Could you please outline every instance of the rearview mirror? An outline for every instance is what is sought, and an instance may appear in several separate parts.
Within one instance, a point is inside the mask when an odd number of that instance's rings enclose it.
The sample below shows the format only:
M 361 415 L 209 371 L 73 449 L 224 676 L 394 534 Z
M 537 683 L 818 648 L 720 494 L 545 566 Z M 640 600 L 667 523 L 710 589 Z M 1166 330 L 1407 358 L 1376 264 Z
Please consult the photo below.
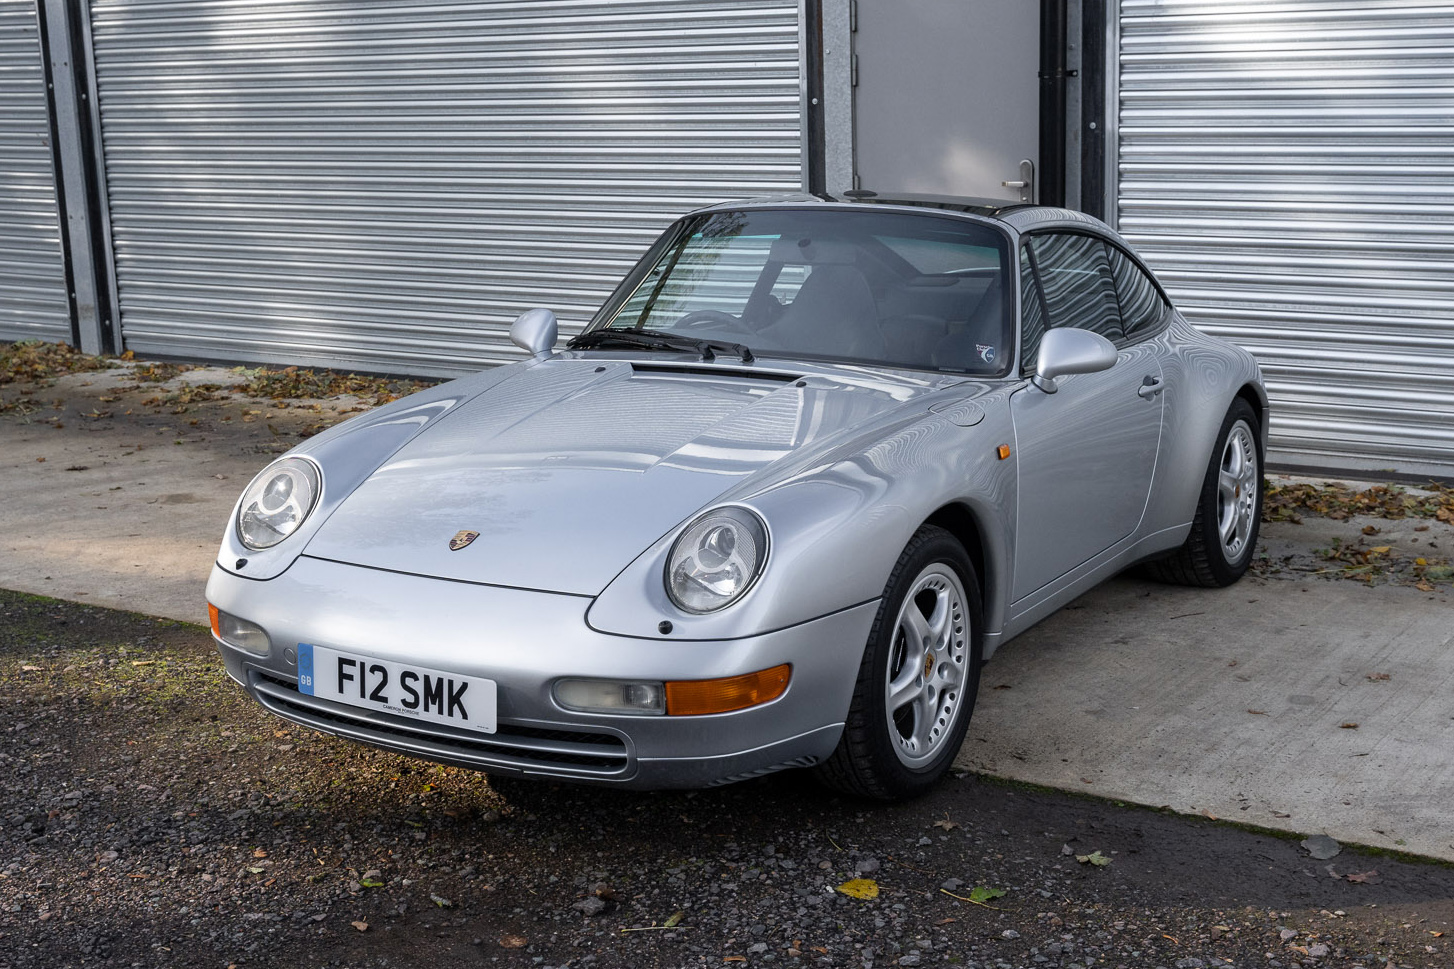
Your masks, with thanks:
M 1048 394 L 1057 393 L 1058 387 L 1055 378 L 1066 375 L 1099 372 L 1109 369 L 1117 362 L 1117 349 L 1105 337 L 1087 330 L 1066 327 L 1051 329 L 1044 334 L 1039 345 L 1036 374 L 1030 379 L 1036 387 Z
M 520 315 L 511 326 L 510 339 L 514 344 L 533 355 L 537 355 L 549 352 L 555 345 L 558 334 L 557 320 L 552 310 L 541 308 L 534 308 Z

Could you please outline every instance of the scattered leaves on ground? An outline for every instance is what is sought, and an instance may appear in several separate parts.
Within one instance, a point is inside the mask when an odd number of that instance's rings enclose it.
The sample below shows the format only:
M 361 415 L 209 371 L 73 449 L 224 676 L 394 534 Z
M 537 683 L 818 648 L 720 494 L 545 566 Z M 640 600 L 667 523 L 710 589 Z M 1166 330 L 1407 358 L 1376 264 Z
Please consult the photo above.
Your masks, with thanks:
M 353 396 L 378 406 L 426 388 L 437 382 L 340 373 L 335 371 L 289 367 L 277 370 L 263 368 L 239 371 L 250 379 L 237 389 L 250 396 L 275 400 L 331 398 L 341 396 Z
M 1379 484 L 1360 490 L 1338 482 L 1310 483 L 1279 483 L 1269 480 L 1264 487 L 1263 520 L 1299 522 L 1304 513 L 1339 520 L 1360 516 L 1390 519 L 1431 518 L 1454 523 L 1454 487 L 1432 482 L 1413 490 L 1394 484 Z M 1377 534 L 1378 527 L 1369 525 L 1363 532 L 1369 535 Z
M 111 358 L 85 354 L 64 343 L 45 343 L 38 341 L 29 340 L 0 345 L 0 385 L 16 382 L 43 382 L 66 374 L 110 369 L 116 365 Z

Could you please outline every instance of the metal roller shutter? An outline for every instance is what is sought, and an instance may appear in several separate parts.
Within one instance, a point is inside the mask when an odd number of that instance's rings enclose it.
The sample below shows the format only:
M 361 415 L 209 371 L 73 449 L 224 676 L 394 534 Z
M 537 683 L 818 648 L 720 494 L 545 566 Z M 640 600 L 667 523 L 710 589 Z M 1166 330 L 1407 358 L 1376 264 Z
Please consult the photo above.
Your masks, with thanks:
M 92 27 L 123 334 L 127 346 L 139 352 L 309 363 L 420 373 L 460 372 L 515 358 L 506 333 L 515 315 L 535 305 L 554 309 L 568 331 L 584 323 L 620 275 L 673 216 L 711 201 L 801 189 L 802 180 L 798 0 L 589 0 L 433 2 L 426 0 L 91 0 Z
M 1272 428 L 1273 460 L 1285 465 L 1449 476 L 1454 470 L 1454 3 L 1371 0 L 1212 2 L 1204 0 L 1122 0 L 1120 7 L 1119 226 L 1146 256 L 1194 323 L 1254 350 L 1261 361 L 1276 408 Z
M 35 0 L 0 0 L 0 340 L 40 339 L 50 341 L 70 341 L 72 334 L 60 229 L 44 71 Z

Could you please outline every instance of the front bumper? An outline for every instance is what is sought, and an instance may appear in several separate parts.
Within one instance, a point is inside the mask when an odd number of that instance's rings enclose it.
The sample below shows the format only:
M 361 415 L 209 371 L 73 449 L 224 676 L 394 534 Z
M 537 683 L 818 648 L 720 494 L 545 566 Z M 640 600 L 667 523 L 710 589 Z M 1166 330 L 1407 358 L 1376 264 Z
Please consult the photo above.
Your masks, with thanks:
M 215 566 L 207 587 L 207 600 L 223 611 L 259 624 L 267 631 L 273 648 L 264 658 L 218 643 L 229 674 L 269 711 L 305 726 L 398 752 L 485 771 L 650 789 L 713 786 L 793 766 L 807 766 L 828 757 L 838 742 L 877 603 L 867 603 L 784 630 L 744 639 L 690 642 L 617 636 L 596 632 L 585 623 L 589 598 L 438 580 L 301 557 L 284 574 L 266 581 L 246 580 Z M 303 641 L 361 655 L 490 678 L 498 684 L 498 731 L 493 734 L 450 728 L 307 696 L 297 691 L 296 646 Z M 705 716 L 629 716 L 579 713 L 559 708 L 552 695 L 553 682 L 565 676 L 664 681 L 729 677 L 781 665 L 792 664 L 788 691 L 771 703 L 731 713 Z

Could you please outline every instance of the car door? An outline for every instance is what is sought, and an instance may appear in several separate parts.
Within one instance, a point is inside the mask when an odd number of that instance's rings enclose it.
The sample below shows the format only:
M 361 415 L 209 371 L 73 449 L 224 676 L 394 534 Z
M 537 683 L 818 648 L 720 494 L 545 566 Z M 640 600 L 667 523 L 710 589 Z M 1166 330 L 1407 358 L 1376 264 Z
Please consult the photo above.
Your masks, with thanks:
M 1012 601 L 1023 599 L 1132 535 L 1144 515 L 1156 462 L 1162 425 L 1163 377 L 1154 343 L 1145 340 L 1147 327 L 1136 323 L 1128 335 L 1115 273 L 1128 258 L 1096 235 L 1051 231 L 1030 236 L 1021 246 L 1021 361 L 1025 374 L 1033 373 L 1040 338 L 1047 327 L 1077 327 L 1099 333 L 1119 346 L 1118 362 L 1106 371 L 1058 378 L 1058 391 L 1050 395 L 1029 384 L 1010 398 L 1018 462 L 1018 521 Z

